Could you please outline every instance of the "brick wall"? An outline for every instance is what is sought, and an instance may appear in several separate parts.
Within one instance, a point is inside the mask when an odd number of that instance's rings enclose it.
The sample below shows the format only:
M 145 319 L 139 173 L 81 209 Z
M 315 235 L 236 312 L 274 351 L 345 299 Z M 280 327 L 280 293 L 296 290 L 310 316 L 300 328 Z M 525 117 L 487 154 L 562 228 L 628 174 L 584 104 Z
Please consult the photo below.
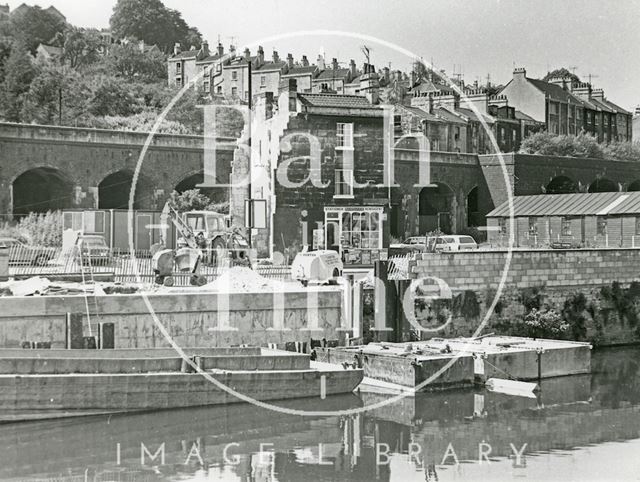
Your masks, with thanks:
M 579 249 L 573 250 L 513 250 L 510 265 L 499 302 L 484 332 L 500 331 L 499 327 L 516 319 L 521 319 L 529 311 L 525 306 L 526 298 L 534 291 L 539 298 L 541 309 L 553 309 L 561 314 L 578 294 L 585 295 L 586 305 L 579 314 L 584 317 L 586 331 L 581 338 L 601 344 L 629 343 L 640 340 L 640 328 L 635 310 L 636 302 L 640 307 L 640 295 L 636 298 L 635 289 L 626 289 L 635 281 L 640 281 L 640 249 Z M 444 280 L 452 290 L 454 299 L 451 311 L 454 320 L 444 330 L 437 332 L 431 336 L 467 336 L 474 333 L 494 299 L 507 259 L 507 251 L 477 251 L 465 253 L 435 254 L 421 254 L 412 264 L 412 277 L 417 278 L 432 276 Z M 464 309 L 470 298 L 472 304 L 477 303 L 477 311 Z

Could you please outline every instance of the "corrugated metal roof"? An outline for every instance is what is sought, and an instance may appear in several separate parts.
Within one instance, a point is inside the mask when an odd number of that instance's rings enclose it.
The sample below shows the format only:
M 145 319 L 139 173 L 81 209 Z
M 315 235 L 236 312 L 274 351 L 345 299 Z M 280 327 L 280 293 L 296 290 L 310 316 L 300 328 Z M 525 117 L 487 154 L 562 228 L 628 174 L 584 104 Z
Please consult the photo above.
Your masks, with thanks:
M 524 196 L 517 196 L 513 197 L 514 216 L 567 216 L 636 214 L 640 215 L 640 192 L 607 192 L 603 193 L 550 194 Z M 509 217 L 509 205 L 507 201 L 489 213 L 486 217 Z

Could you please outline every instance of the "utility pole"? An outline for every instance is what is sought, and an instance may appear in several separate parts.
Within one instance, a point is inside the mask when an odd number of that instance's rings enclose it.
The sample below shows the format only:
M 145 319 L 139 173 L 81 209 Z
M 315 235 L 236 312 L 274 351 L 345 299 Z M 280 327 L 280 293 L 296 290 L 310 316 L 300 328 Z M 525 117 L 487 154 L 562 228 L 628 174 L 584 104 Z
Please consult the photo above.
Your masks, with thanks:
M 58 125 L 62 126 L 62 87 L 63 86 L 59 85 L 58 92 Z
M 248 184 L 249 202 L 250 214 L 253 210 L 252 197 L 252 122 L 252 67 L 251 58 L 247 59 L 248 83 L 248 142 L 249 151 L 248 174 Z M 252 232 L 253 228 L 249 226 L 248 239 L 249 248 L 252 248 Z

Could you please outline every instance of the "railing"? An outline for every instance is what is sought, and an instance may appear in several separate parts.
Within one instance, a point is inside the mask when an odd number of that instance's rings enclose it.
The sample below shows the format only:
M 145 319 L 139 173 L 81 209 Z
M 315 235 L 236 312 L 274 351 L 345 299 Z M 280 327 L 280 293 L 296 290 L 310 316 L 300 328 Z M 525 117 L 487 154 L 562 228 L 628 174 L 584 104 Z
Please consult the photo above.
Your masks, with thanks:
M 138 250 L 133 257 L 129 253 L 115 254 L 109 257 L 89 256 L 82 256 L 76 248 L 64 251 L 60 248 L 50 248 L 26 246 L 14 246 L 9 249 L 9 277 L 62 277 L 66 275 L 80 277 L 86 281 L 91 281 L 95 275 L 106 275 L 111 274 L 116 282 L 154 284 L 156 276 L 154 272 L 152 255 L 150 251 Z M 286 281 L 291 279 L 291 271 L 289 266 L 258 265 L 253 268 L 257 273 L 266 278 Z M 222 266 L 213 266 L 205 262 L 200 265 L 199 274 L 205 277 L 208 282 L 212 282 L 229 268 Z M 176 272 L 172 275 L 176 286 L 190 286 L 191 272 Z
M 411 254 L 407 254 L 405 255 L 400 255 L 389 257 L 387 267 L 387 278 L 391 280 L 405 280 L 410 279 L 409 265 L 409 261 L 413 259 L 415 255 Z

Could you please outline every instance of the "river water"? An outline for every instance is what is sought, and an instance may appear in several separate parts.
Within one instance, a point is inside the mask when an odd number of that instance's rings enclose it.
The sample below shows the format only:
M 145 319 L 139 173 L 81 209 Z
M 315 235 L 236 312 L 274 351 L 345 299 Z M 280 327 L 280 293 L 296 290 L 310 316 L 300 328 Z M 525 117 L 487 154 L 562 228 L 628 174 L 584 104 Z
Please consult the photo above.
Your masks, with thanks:
M 480 390 L 451 391 L 421 394 L 372 411 L 347 416 L 309 417 L 285 414 L 242 404 L 132 415 L 110 416 L 0 425 L 0 479 L 41 480 L 185 480 L 278 481 L 380 480 L 384 481 L 515 480 L 640 480 L 640 348 L 618 348 L 597 351 L 593 353 L 592 374 L 545 380 L 538 398 L 527 398 L 502 395 Z M 317 410 L 336 410 L 359 407 L 383 400 L 387 395 L 362 393 L 330 398 L 312 406 Z M 304 409 L 310 407 L 310 401 L 286 402 L 288 408 Z

